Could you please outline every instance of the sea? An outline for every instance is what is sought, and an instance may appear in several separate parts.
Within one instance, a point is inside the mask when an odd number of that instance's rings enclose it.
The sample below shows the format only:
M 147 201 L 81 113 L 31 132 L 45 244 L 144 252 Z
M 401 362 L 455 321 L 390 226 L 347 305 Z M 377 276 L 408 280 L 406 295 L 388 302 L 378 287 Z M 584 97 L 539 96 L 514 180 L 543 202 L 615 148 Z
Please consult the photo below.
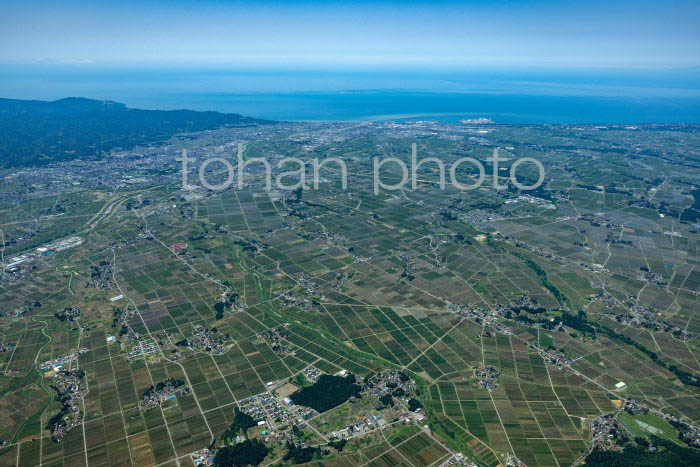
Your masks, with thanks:
M 700 123 L 700 69 L 636 71 L 592 70 L 370 70 L 295 70 L 174 67 L 170 68 L 101 66 L 94 64 L 0 65 L 0 97 L 26 99 L 52 100 L 67 97 L 83 97 L 120 102 L 135 108 L 212 110 L 274 120 L 299 121 L 432 120 L 451 122 L 476 118 L 491 118 L 495 123 L 514 124 L 605 124 Z

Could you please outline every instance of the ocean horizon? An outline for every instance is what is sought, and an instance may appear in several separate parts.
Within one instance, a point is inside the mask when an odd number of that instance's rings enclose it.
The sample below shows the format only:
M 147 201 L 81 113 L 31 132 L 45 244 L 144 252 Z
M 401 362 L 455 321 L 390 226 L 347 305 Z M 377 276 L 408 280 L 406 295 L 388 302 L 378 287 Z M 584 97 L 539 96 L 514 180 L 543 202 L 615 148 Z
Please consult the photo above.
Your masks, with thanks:
M 83 97 L 121 102 L 133 108 L 212 110 L 274 120 L 301 121 L 354 121 L 427 119 L 449 122 L 482 117 L 504 124 L 605 124 L 700 123 L 700 70 L 652 72 L 574 71 L 520 71 L 504 70 L 469 72 L 361 71 L 219 70 L 110 68 L 106 67 L 54 65 L 1 65 L 0 70 L 0 96 L 9 98 L 51 100 L 67 97 Z

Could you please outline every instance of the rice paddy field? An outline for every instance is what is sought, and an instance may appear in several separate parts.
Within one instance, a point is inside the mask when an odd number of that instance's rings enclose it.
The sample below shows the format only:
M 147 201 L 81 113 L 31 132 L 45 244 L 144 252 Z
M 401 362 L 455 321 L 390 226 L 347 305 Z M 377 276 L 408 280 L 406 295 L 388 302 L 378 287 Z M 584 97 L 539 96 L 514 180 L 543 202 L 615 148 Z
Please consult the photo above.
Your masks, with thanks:
M 0 282 L 0 344 L 14 344 L 0 355 L 0 465 L 50 466 L 103 465 L 193 465 L 191 456 L 229 428 L 240 401 L 268 391 L 268 383 L 294 378 L 311 365 L 330 375 L 343 370 L 363 378 L 388 369 L 402 370 L 416 381 L 426 417 L 423 423 L 392 430 L 360 452 L 325 456 L 317 465 L 439 465 L 459 451 L 481 465 L 503 465 L 509 453 L 531 466 L 573 465 L 591 449 L 590 419 L 616 411 L 621 400 L 632 399 L 691 423 L 700 424 L 699 360 L 700 220 L 689 221 L 693 190 L 700 182 L 697 126 L 640 127 L 498 126 L 479 128 L 372 127 L 359 130 L 341 124 L 306 128 L 271 139 L 247 140 L 246 156 L 344 157 L 349 167 L 348 190 L 341 190 L 336 171 L 328 171 L 319 189 L 295 193 L 264 190 L 261 174 L 250 174 L 244 189 L 200 191 L 202 196 L 187 201 L 176 183 L 108 190 L 74 187 L 17 205 L 0 203 L 0 222 L 5 238 L 16 237 L 18 226 L 37 220 L 42 229 L 28 241 L 3 249 L 5 258 L 72 235 L 81 236 L 83 244 L 33 261 L 31 270 L 16 282 Z M 417 190 L 371 192 L 371 155 L 392 155 L 408 161 L 411 143 L 417 140 L 420 157 L 444 157 L 447 162 L 469 155 L 485 162 L 495 146 L 517 157 L 536 157 L 546 168 L 545 184 L 539 193 L 492 189 L 492 171 L 481 189 L 462 191 L 437 187 L 438 171 L 427 166 Z M 85 372 L 80 422 L 55 443 L 45 423 L 62 407 L 41 364 L 80 351 L 68 366 Z M 138 408 L 145 390 L 168 377 L 185 381 L 191 392 L 145 412 Z M 680 442 L 672 427 L 659 418 L 619 418 L 631 433 L 657 430 L 672 442 Z M 222 350 L 177 346 L 202 328 L 221 337 Z M 283 325 L 291 352 L 281 354 L 258 335 Z M 499 373 L 495 387 L 486 388 L 475 375 L 474 366 L 492 367 Z M 215 133 L 185 143 L 206 152 L 222 143 Z M 53 314 L 73 305 L 82 312 L 76 322 L 58 321 Z M 61 201 L 67 215 L 43 220 L 37 214 Z M 235 291 L 238 301 L 217 314 L 216 304 Z M 386 165 L 385 184 L 401 177 Z M 542 310 L 520 309 L 524 296 Z M 561 317 L 579 317 L 571 327 Z M 169 246 L 186 242 L 182 251 Z

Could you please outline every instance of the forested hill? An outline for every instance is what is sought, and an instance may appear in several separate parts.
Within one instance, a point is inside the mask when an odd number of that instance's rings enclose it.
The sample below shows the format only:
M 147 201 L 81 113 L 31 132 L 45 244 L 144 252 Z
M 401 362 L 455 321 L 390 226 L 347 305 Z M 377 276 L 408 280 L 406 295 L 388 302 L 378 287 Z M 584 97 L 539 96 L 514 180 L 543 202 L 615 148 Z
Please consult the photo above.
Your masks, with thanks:
M 127 148 L 135 145 L 162 141 L 177 133 L 206 130 L 226 126 L 242 126 L 273 123 L 233 114 L 179 110 L 170 111 L 131 109 L 120 103 L 79 98 L 68 98 L 52 101 L 21 100 L 0 98 L 0 166 L 9 167 L 42 165 L 77 158 L 91 157 L 115 148 Z

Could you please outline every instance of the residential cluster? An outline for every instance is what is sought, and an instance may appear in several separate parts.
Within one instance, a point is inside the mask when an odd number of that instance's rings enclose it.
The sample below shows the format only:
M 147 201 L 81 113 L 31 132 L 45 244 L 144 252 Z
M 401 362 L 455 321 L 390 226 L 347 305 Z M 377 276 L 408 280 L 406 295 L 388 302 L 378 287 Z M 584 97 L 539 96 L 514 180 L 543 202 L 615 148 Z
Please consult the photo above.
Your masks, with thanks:
M 130 352 L 129 352 L 127 357 L 134 358 L 146 355 L 151 355 L 159 353 L 159 345 L 152 339 L 147 337 L 143 338 L 138 336 L 134 333 L 128 334 L 135 337 L 136 342 L 132 344 Z
M 525 467 L 525 464 L 513 453 L 508 453 L 506 457 L 506 467 Z
M 285 325 L 277 328 L 270 329 L 259 334 L 258 337 L 266 341 L 275 353 L 282 356 L 287 355 L 294 355 L 295 352 L 287 340 L 287 335 L 284 328 L 290 324 L 285 322 Z
M 0 317 L 10 316 L 11 317 L 20 317 L 27 314 L 32 311 L 32 310 L 41 306 L 39 302 L 34 302 L 36 303 L 22 305 L 12 310 L 8 310 L 4 309 L 0 310 Z
M 462 453 L 461 452 L 455 454 L 448 459 L 440 465 L 440 467 L 463 466 L 474 467 L 478 467 L 478 464 L 475 463 Z
M 287 307 L 298 307 L 304 311 L 311 312 L 321 312 L 322 310 L 319 303 L 313 300 L 307 298 L 294 295 L 290 292 L 286 291 L 281 297 Z
M 221 334 L 216 328 L 208 329 L 201 326 L 196 326 L 193 330 L 190 336 L 183 340 L 179 341 L 176 345 L 189 348 L 198 351 L 218 355 L 222 355 L 228 351 L 232 344 L 228 335 Z
M 498 380 L 501 373 L 492 367 L 487 367 L 480 365 L 476 365 L 471 367 L 475 376 L 479 382 L 480 387 L 486 389 L 490 392 L 495 390 L 498 386 Z
M 113 279 L 113 263 L 106 261 L 101 261 L 96 265 L 91 266 L 91 274 L 87 286 L 95 288 L 99 290 L 106 290 L 113 289 L 115 286 Z
M 159 382 L 153 386 L 150 387 L 143 395 L 139 406 L 144 410 L 160 406 L 164 401 L 176 399 L 178 392 L 185 396 L 191 395 L 191 390 L 185 385 L 184 381 L 173 378 L 168 378 L 167 380 Z
M 324 372 L 313 366 L 309 365 L 302 370 L 302 373 L 308 382 L 313 383 L 317 382 L 320 377 Z
M 276 397 L 270 392 L 265 392 L 239 401 L 240 409 L 257 420 L 261 420 L 258 425 L 269 427 L 270 430 L 276 430 L 281 427 L 297 424 L 301 424 L 319 414 L 311 408 L 294 405 L 288 397 Z
M 75 322 L 77 318 L 82 314 L 80 308 L 73 306 L 68 306 L 57 312 L 53 314 L 59 321 L 64 322 Z
M 81 409 L 84 394 L 86 389 L 83 381 L 85 373 L 81 370 L 61 370 L 55 374 L 55 379 L 50 386 L 57 394 L 57 399 L 61 401 L 62 407 L 60 411 L 49 419 L 46 426 L 51 432 L 52 439 L 56 442 L 60 442 L 71 428 L 79 425 L 83 419 L 83 414 Z
M 594 448 L 608 449 L 612 446 L 615 446 L 617 439 L 624 435 L 624 429 L 614 414 L 608 413 L 595 418 L 591 423 L 592 444 Z
M 62 355 L 50 360 L 44 362 L 39 365 L 39 368 L 43 371 L 50 371 L 57 372 L 63 369 L 64 367 L 71 368 L 73 362 L 77 362 L 79 356 L 86 353 L 90 351 L 90 349 L 84 348 L 80 348 L 72 353 L 66 355 Z
M 687 331 L 662 319 L 661 318 L 661 313 L 648 306 L 641 305 L 631 302 L 627 304 L 630 312 L 627 314 L 619 314 L 615 317 L 617 321 L 625 325 L 657 332 L 665 332 L 670 333 L 676 338 L 685 342 L 695 337 L 695 334 Z
M 668 285 L 663 279 L 661 275 L 655 272 L 651 271 L 645 271 L 641 277 L 642 280 L 650 284 L 655 285 L 665 290 L 668 290 Z

